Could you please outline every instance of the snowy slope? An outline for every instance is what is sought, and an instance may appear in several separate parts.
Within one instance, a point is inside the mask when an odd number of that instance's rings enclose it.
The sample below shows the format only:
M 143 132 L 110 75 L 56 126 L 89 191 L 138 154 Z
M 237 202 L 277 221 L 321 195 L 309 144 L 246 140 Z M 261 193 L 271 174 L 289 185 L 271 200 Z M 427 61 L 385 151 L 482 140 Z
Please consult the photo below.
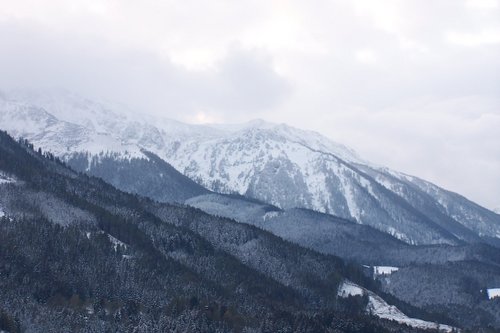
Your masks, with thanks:
M 487 289 L 487 294 L 489 299 L 500 298 L 500 288 L 491 288 Z
M 500 220 L 498 215 L 478 205 L 455 193 L 448 191 L 422 179 L 384 168 L 376 168 L 358 165 L 359 168 L 371 176 L 389 190 L 396 193 L 402 197 L 415 208 L 421 211 L 425 211 L 427 215 L 432 217 L 434 221 L 461 238 L 473 241 L 469 231 L 472 230 L 474 234 L 487 237 L 500 238 Z
M 0 97 L 0 127 L 17 137 L 22 136 L 68 161 L 84 151 L 89 157 L 88 166 L 85 170 L 90 172 L 95 156 L 110 156 L 118 160 L 147 159 L 143 149 L 154 153 L 185 175 L 211 190 L 226 193 L 237 193 L 261 200 L 282 208 L 304 207 L 335 215 L 377 228 L 411 244 L 433 244 L 437 243 L 458 244 L 461 240 L 476 241 L 482 236 L 500 237 L 500 216 L 431 184 L 400 178 L 399 173 L 383 172 L 364 161 L 348 148 L 314 132 L 301 130 L 282 124 L 272 124 L 260 120 L 238 125 L 190 125 L 158 117 L 139 116 L 117 104 L 92 101 L 68 92 L 36 93 L 16 92 Z
M 8 100 L 0 98 L 0 119 L 1 129 L 5 130 L 15 137 L 23 137 L 27 138 L 37 146 L 49 150 L 58 156 L 62 157 L 67 156 L 75 152 L 80 152 L 84 151 L 93 154 L 98 154 L 102 152 L 118 152 L 123 156 L 134 157 L 143 156 L 137 145 L 123 143 L 120 139 L 105 132 L 99 132 L 92 128 L 83 125 L 65 121 L 55 116 L 42 107 L 28 103 L 12 100 Z M 74 112 L 77 116 L 80 112 Z
M 366 312 L 380 318 L 391 320 L 408 325 L 409 326 L 421 329 L 430 330 L 435 330 L 447 332 L 451 332 L 454 328 L 450 326 L 426 321 L 420 319 L 410 318 L 403 313 L 396 307 L 388 304 L 380 297 L 372 292 L 349 281 L 345 281 L 339 286 L 338 295 L 341 297 L 368 295 L 368 304 L 366 310 Z

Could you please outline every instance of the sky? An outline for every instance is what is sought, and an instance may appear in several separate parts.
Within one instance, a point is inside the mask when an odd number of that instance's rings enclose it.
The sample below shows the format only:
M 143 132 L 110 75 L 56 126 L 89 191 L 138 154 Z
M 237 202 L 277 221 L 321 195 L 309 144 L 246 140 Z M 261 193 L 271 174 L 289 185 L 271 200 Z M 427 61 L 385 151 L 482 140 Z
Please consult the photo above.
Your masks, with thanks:
M 366 160 L 420 177 L 463 195 L 491 209 L 500 207 L 500 0 L 330 0 L 288 1 L 258 0 L 249 1 L 141 0 L 0 0 L 0 90 L 23 88 L 33 89 L 59 87 L 87 96 L 123 103 L 138 112 L 159 115 L 191 123 L 237 123 L 259 118 L 319 132 L 354 149 Z

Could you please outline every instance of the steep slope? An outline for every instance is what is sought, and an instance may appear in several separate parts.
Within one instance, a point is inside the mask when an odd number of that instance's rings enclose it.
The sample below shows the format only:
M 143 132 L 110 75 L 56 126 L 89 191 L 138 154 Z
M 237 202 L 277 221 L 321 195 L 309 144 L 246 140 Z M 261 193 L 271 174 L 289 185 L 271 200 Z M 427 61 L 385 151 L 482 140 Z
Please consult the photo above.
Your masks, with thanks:
M 442 190 L 430 190 L 431 184 L 420 185 L 416 182 L 411 186 L 403 179 L 395 179 L 398 183 L 405 182 L 405 191 L 400 191 L 398 185 L 388 185 L 386 178 L 395 176 L 389 171 L 382 174 L 380 169 L 364 161 L 349 149 L 313 132 L 299 130 L 288 126 L 256 121 L 241 125 L 209 126 L 189 125 L 162 118 L 140 117 L 118 105 L 94 102 L 70 93 L 56 95 L 32 94 L 15 94 L 11 97 L 4 97 L 1 103 L 0 126 L 17 137 L 23 136 L 60 157 L 75 167 L 82 166 L 82 153 L 90 161 L 84 171 L 100 176 L 122 189 L 163 201 L 181 201 L 189 196 L 191 192 L 183 193 L 177 198 L 170 194 L 162 196 L 159 186 L 162 182 L 158 166 L 143 167 L 147 175 L 140 177 L 140 184 L 128 184 L 130 177 L 115 176 L 101 170 L 111 168 L 112 158 L 118 162 L 113 168 L 119 169 L 137 164 L 124 162 L 135 158 L 149 160 L 144 151 L 151 152 L 191 179 L 211 190 L 226 193 L 237 193 L 264 201 L 284 209 L 296 207 L 307 208 L 354 220 L 390 234 L 409 244 L 460 244 L 464 242 L 478 242 L 490 236 L 490 243 L 498 243 L 500 216 L 468 201 L 464 198 Z M 136 172 L 134 167 L 122 173 Z M 108 166 L 98 166 L 102 162 Z
M 381 184 L 389 190 L 397 193 L 404 198 L 416 209 L 424 211 L 435 221 L 445 228 L 461 238 L 471 240 L 477 239 L 477 237 L 470 238 L 470 229 L 477 235 L 481 236 L 483 240 L 489 240 L 497 244 L 500 237 L 500 221 L 497 214 L 482 207 L 468 200 L 464 197 L 460 195 L 446 190 L 419 178 L 383 168 L 376 168 L 359 165 L 360 169 L 369 174 Z
M 65 156 L 74 152 L 83 151 L 93 154 L 97 154 L 101 152 L 111 151 L 120 153 L 122 158 L 138 157 L 142 157 L 140 150 L 136 145 L 129 145 L 114 137 L 104 132 L 99 132 L 84 125 L 62 120 L 42 107 L 32 104 L 16 100 L 5 99 L 0 96 L 0 119 L 1 129 L 7 131 L 15 137 L 29 137 L 37 146 L 47 148 L 54 154 L 58 156 Z M 75 111 L 75 115 L 81 114 Z
M 125 191 L 142 195 L 165 202 L 182 202 L 188 198 L 209 192 L 207 190 L 180 173 L 163 160 L 159 158 L 154 154 L 142 149 L 135 143 L 129 144 L 107 133 L 105 129 L 118 127 L 122 120 L 119 115 L 112 114 L 104 107 L 89 101 L 83 101 L 78 104 L 65 104 L 54 106 L 54 103 L 45 102 L 48 106 L 53 108 L 66 119 L 69 110 L 71 114 L 75 114 L 77 123 L 69 122 L 60 119 L 49 113 L 42 107 L 0 98 L 0 126 L 16 137 L 24 137 L 36 142 L 37 147 L 50 150 L 50 152 L 66 160 L 70 166 L 77 170 L 102 178 L 119 188 Z M 88 110 L 89 114 L 81 113 L 81 108 Z M 122 130 L 132 132 L 129 127 Z M 93 116 L 89 118 L 83 118 L 84 115 Z M 114 122 L 110 119 L 119 120 Z
M 74 169 L 105 180 L 114 186 L 124 191 L 137 194 L 163 202 L 176 202 L 181 203 L 185 200 L 192 197 L 209 193 L 210 191 L 201 186 L 179 172 L 170 165 L 153 153 L 143 150 L 144 158 L 134 158 L 126 159 L 120 158 L 119 154 L 115 153 L 92 155 L 88 153 L 75 153 L 67 161 L 68 165 Z

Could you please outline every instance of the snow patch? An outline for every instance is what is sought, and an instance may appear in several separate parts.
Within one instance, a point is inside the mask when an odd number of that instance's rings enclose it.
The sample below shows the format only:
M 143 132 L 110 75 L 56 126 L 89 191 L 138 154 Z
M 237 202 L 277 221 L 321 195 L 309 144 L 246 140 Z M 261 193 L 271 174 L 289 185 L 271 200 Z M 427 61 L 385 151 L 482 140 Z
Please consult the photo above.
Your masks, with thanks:
M 110 241 L 113 245 L 115 251 L 117 251 L 118 247 L 118 246 L 125 247 L 123 248 L 127 249 L 127 244 L 126 244 L 114 237 L 108 234 L 108 237 Z
M 125 249 L 129 248 L 127 247 L 129 246 L 125 243 L 116 238 L 109 234 L 107 234 L 103 231 L 98 231 L 99 234 L 105 234 L 107 235 L 109 240 L 113 246 L 114 250 L 117 251 L 119 246 L 123 247 Z M 85 232 L 85 237 L 86 235 L 87 239 L 91 239 L 92 232 Z
M 445 332 L 451 332 L 454 328 L 450 326 L 426 321 L 419 319 L 408 317 L 395 306 L 390 305 L 379 296 L 374 293 L 351 282 L 346 280 L 340 285 L 337 296 L 345 298 L 349 296 L 355 296 L 368 295 L 368 304 L 365 312 L 383 319 L 391 320 L 413 327 L 427 330 L 434 329 Z
M 87 305 L 85 309 L 87 313 L 87 314 L 91 315 L 94 314 L 94 307 L 92 305 L 88 305 L 88 307 Z
M 0 184 L 14 183 L 17 181 L 12 177 L 11 177 L 5 173 L 4 173 L 0 171 Z
M 373 271 L 375 276 L 384 275 L 389 275 L 399 270 L 399 268 L 398 267 L 388 266 L 373 266 Z
M 353 188 L 348 181 L 343 181 L 342 183 L 344 190 L 345 199 L 346 199 L 350 214 L 356 221 L 358 223 L 362 223 L 361 218 L 360 211 L 356 203 L 355 198 L 355 194 Z
M 278 211 L 270 211 L 272 212 L 268 212 L 263 215 L 262 219 L 265 221 L 269 219 L 272 219 L 277 217 L 282 213 Z
M 389 227 L 387 230 L 387 234 L 388 233 L 392 236 L 407 243 L 411 244 L 415 243 L 413 241 L 404 234 L 400 232 L 399 232 L 394 228 L 393 227 Z
M 339 296 L 345 298 L 349 296 L 362 296 L 364 293 L 364 289 L 355 284 L 348 281 L 344 281 L 339 288 L 338 295 Z
M 491 288 L 487 290 L 488 297 L 490 300 L 496 298 L 500 298 L 500 288 Z
M 374 294 L 369 295 L 369 302 L 367 306 L 367 312 L 380 318 L 385 319 L 392 320 L 413 327 L 429 330 L 436 330 L 447 332 L 452 332 L 454 328 L 448 325 L 441 324 L 425 321 L 420 319 L 412 318 L 408 317 L 403 313 L 396 307 L 388 304 L 381 298 Z

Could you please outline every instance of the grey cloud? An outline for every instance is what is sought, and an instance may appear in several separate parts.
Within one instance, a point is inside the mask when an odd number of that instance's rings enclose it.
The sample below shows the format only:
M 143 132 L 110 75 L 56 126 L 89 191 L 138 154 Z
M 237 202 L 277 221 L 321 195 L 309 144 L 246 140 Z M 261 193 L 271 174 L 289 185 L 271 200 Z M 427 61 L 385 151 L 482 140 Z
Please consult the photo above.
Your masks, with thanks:
M 248 115 L 264 111 L 277 106 L 291 91 L 290 84 L 272 68 L 272 58 L 262 50 L 248 49 L 237 46 L 229 48 L 226 56 L 212 67 L 206 69 L 190 70 L 169 60 L 141 50 L 118 47 L 102 39 L 52 33 L 43 27 L 23 24 L 3 23 L 0 27 L 0 42 L 4 51 L 0 53 L 0 85 L 5 89 L 14 88 L 61 87 L 92 96 L 97 96 L 122 102 L 142 112 L 158 113 L 175 118 L 193 115 L 200 110 L 216 115 L 220 118 L 228 116 L 235 112 L 244 112 Z

